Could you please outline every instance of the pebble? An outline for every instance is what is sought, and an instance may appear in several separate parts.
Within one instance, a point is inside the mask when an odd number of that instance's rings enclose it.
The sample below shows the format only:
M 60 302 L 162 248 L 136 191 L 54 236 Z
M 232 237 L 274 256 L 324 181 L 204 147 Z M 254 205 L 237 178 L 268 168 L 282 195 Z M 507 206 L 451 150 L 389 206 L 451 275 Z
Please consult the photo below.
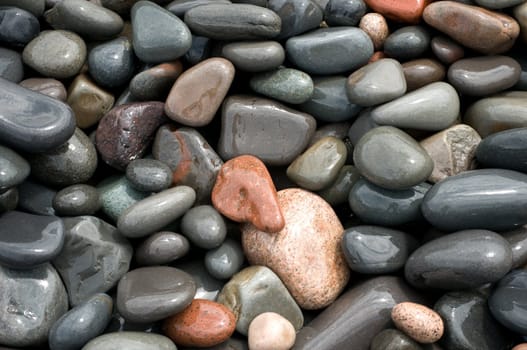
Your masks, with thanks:
M 448 37 L 440 35 L 436 35 L 438 36 L 433 37 L 430 43 L 430 47 L 435 56 L 442 62 L 446 64 L 451 64 L 461 59 L 465 56 L 465 49 L 460 45 L 456 42 Z
M 196 287 L 196 293 L 193 299 L 205 299 L 215 301 L 224 284 L 223 282 L 215 278 L 208 273 L 204 264 L 201 260 L 190 260 L 186 262 L 176 262 L 174 266 L 191 275 L 195 281 Z
M 135 75 L 130 82 L 129 86 L 130 92 L 136 100 L 147 101 L 152 100 L 165 101 L 176 79 L 181 75 L 183 68 L 181 61 L 177 60 L 177 61 L 162 63 L 147 69 Z
M 527 343 L 521 343 L 523 344 L 518 344 L 518 345 L 512 348 L 512 350 L 523 350 L 527 349 Z
M 390 0 L 365 0 L 366 4 L 374 11 L 379 13 L 388 18 L 397 22 L 410 23 L 415 23 L 419 22 L 425 8 L 430 3 L 425 0 L 407 0 L 394 2 Z
M 502 236 L 508 241 L 511 246 L 512 254 L 512 262 L 513 260 L 512 268 L 519 268 L 527 263 L 527 226 L 522 226 L 516 229 L 504 232 L 501 232 Z
M 269 71 L 277 68 L 285 61 L 285 50 L 279 42 L 267 40 L 269 41 L 243 41 L 229 42 L 221 46 L 221 56 L 232 62 L 237 69 L 249 72 L 260 72 Z
M 273 100 L 242 95 L 232 95 L 225 99 L 222 109 L 222 122 L 217 151 L 221 157 L 226 160 L 246 154 L 254 155 L 268 165 L 288 165 L 306 148 L 316 128 L 316 121 L 311 115 L 292 109 Z
M 119 217 L 117 222 L 117 226 L 121 234 L 127 237 L 136 238 L 147 236 L 163 228 L 183 215 L 194 204 L 196 195 L 194 190 L 190 187 L 181 185 L 173 187 L 140 200 L 128 207 Z
M 17 52 L 9 49 L 0 48 L 0 77 L 14 83 L 19 83 L 23 79 L 24 75 L 24 68 L 22 60 L 22 56 Z
M 158 192 L 166 189 L 170 187 L 172 183 L 172 170 L 164 163 L 155 159 L 136 159 L 129 163 L 126 168 L 126 177 L 134 188 L 140 191 L 149 192 Z
M 226 224 L 220 213 L 211 205 L 200 205 L 192 208 L 187 211 L 182 218 L 181 223 L 181 232 L 196 246 L 205 249 L 211 249 L 219 247 L 225 239 L 227 232 Z
M 516 20 L 517 20 L 520 27 L 520 34 L 524 42 L 527 37 L 525 33 L 525 29 L 527 28 L 527 5 L 524 3 L 522 3 L 513 8 L 513 15 Z
M 19 85 L 26 88 L 40 93 L 64 102 L 66 101 L 67 97 L 67 93 L 66 89 L 63 84 L 59 81 L 55 79 L 47 78 L 29 78 L 20 82 Z
M 442 337 L 444 330 L 444 326 L 441 317 L 438 313 L 424 305 L 411 302 L 403 302 L 394 306 L 391 313 L 392 320 L 397 328 L 405 333 L 419 343 L 428 344 L 436 342 Z
M 267 266 L 277 273 L 287 287 L 299 305 L 304 309 L 320 309 L 330 304 L 336 299 L 347 283 L 349 278 L 349 271 L 339 245 L 343 234 L 343 227 L 332 208 L 320 197 L 302 189 L 293 188 L 278 191 L 278 201 L 286 223 L 284 228 L 276 233 L 270 233 L 258 230 L 255 226 L 247 225 L 242 228 L 242 244 L 249 263 Z
M 3 20 L 0 24 L 0 43 L 15 46 L 24 46 L 37 36 L 40 31 L 40 25 L 38 20 L 32 13 L 18 7 L 5 6 L 3 2 L 0 11 L 0 16 Z
M 496 1 L 486 0 L 474 0 L 476 4 L 477 4 L 488 9 L 502 9 L 518 5 L 524 2 L 525 1 L 519 0 L 500 0 Z
M 279 314 L 272 312 L 267 312 L 261 314 L 254 318 L 249 327 L 248 336 L 248 345 L 251 350 L 288 350 L 292 348 L 294 344 L 296 336 L 296 331 L 292 324 L 285 318 Z
M 18 204 L 21 209 L 29 213 L 40 215 L 56 215 L 52 205 L 52 201 L 57 192 L 55 190 L 28 179 L 18 186 L 16 187 L 19 199 Z
M 489 309 L 493 317 L 500 323 L 508 329 L 519 334 L 527 334 L 527 319 L 525 315 L 525 299 L 524 294 L 527 288 L 527 271 L 520 269 L 511 272 L 501 279 L 493 291 L 488 300 Z
M 52 265 L 48 263 L 28 270 L 14 270 L 0 265 L 0 283 L 2 287 L 2 295 L 0 299 L 0 308 L 5 311 L 0 314 L 0 322 L 2 326 L 0 330 L 0 341 L 2 345 L 17 347 L 34 347 L 46 342 L 50 328 L 68 309 L 68 302 L 66 292 L 59 276 Z
M 79 349 L 92 339 L 98 336 L 104 331 L 110 320 L 112 312 L 113 302 L 111 297 L 102 293 L 98 293 L 81 304 L 73 308 L 59 318 L 53 325 L 49 332 L 49 346 L 51 350 L 75 350 Z
M 194 299 L 189 306 L 182 311 L 166 319 L 163 324 L 163 331 L 169 337 L 178 345 L 186 346 L 205 347 L 212 347 L 220 344 L 227 340 L 235 330 L 236 322 L 234 314 L 225 306 L 216 302 L 204 299 Z
M 141 323 L 152 322 L 161 320 L 184 310 L 190 305 L 196 292 L 196 286 L 193 279 L 190 275 L 183 271 L 173 267 L 163 266 L 153 266 L 134 269 L 126 273 L 119 282 L 117 289 L 117 298 L 116 305 L 119 312 L 126 320 Z
M 112 220 L 116 222 L 119 216 L 129 207 L 138 201 L 148 196 L 148 193 L 135 190 L 129 180 L 124 176 L 111 176 L 102 181 L 96 186 L 99 193 L 101 202 L 101 210 Z
M 405 276 L 408 282 L 417 288 L 434 288 L 450 290 L 455 290 L 479 287 L 484 284 L 499 281 L 512 267 L 512 253 L 509 243 L 500 235 L 491 231 L 479 229 L 460 231 L 446 235 L 428 242 L 416 249 L 410 256 L 405 266 Z M 460 256 L 463 256 L 463 264 L 457 262 Z
M 84 184 L 79 184 L 66 187 L 57 192 L 53 200 L 52 204 L 56 214 L 62 216 L 73 216 L 92 215 L 98 211 L 101 207 L 101 202 L 98 190 L 92 186 Z
M 106 88 L 115 88 L 120 87 L 128 83 L 134 74 L 134 67 L 135 63 L 134 52 L 132 46 L 132 42 L 127 38 L 123 36 L 112 40 L 104 42 L 92 48 L 88 56 L 88 69 L 91 76 L 99 86 Z
M 25 46 L 23 53 L 23 59 L 24 63 L 43 75 L 47 77 L 59 79 L 69 78 L 76 75 L 81 69 L 86 59 L 87 51 L 86 45 L 81 37 L 71 31 L 59 30 L 48 30 L 42 32 Z
M 63 219 L 65 230 L 65 240 L 63 248 L 58 256 L 53 260 L 53 264 L 61 276 L 68 292 L 70 304 L 76 306 L 97 293 L 105 293 L 116 285 L 119 280 L 129 269 L 133 251 L 131 244 L 119 233 L 115 227 L 94 216 L 81 216 Z
M 497 54 L 502 53 L 510 49 L 514 44 L 519 34 L 520 27 L 514 18 L 504 14 L 488 10 L 480 7 L 452 1 L 442 1 L 433 3 L 426 7 L 423 13 L 423 18 L 426 23 L 436 29 L 442 32 L 467 48 L 486 54 Z
M 446 75 L 445 67 L 439 62 L 434 59 L 424 58 L 417 59 L 408 61 L 402 64 L 403 71 L 405 78 L 408 92 L 421 88 L 432 83 L 442 81 Z
M 317 193 L 320 196 L 327 202 L 331 205 L 334 206 L 340 205 L 346 203 L 348 200 L 348 195 L 355 183 L 359 180 L 360 176 L 359 172 L 354 166 L 350 165 L 344 165 L 340 170 L 336 178 L 333 183 L 329 186 L 322 190 Z
M 280 278 L 270 269 L 264 266 L 255 265 L 245 268 L 233 276 L 223 287 L 217 297 L 217 301 L 232 310 L 237 320 L 236 331 L 247 336 L 250 324 L 254 318 L 263 313 L 268 312 L 274 312 L 279 314 L 290 322 L 297 331 L 301 329 L 304 323 L 304 318 L 301 310 Z
M 14 6 L 32 13 L 34 16 L 39 17 L 42 15 L 45 9 L 45 0 L 2 0 L 1 5 L 4 6 Z
M 484 167 L 516 170 L 525 173 L 527 172 L 527 144 L 525 138 L 527 134 L 527 128 L 515 128 L 495 133 L 485 137 L 477 147 L 475 153 L 478 163 Z
M 414 26 L 406 26 L 399 29 L 390 34 L 386 39 L 383 46 L 384 52 L 387 56 L 392 57 L 400 61 L 405 61 L 417 58 L 423 55 L 429 48 L 431 39 L 430 35 L 425 27 L 420 25 Z
M 334 27 L 317 29 L 302 35 L 295 36 L 287 40 L 285 46 L 288 59 L 299 68 L 309 74 L 324 75 L 329 75 L 342 73 L 354 70 L 366 64 L 373 54 L 373 44 L 370 38 L 365 32 L 358 28 L 352 27 Z
M 286 39 L 311 30 L 318 28 L 324 17 L 324 10 L 316 1 L 308 0 L 267 0 L 267 7 L 278 15 L 281 20 L 281 28 L 280 33 L 277 37 L 278 40 Z
M 398 190 L 407 189 L 421 183 L 427 179 L 433 170 L 433 162 L 424 149 L 410 136 L 404 132 L 396 128 L 388 126 L 383 126 L 372 129 L 362 136 L 356 145 L 353 154 L 354 163 L 357 168 L 364 177 L 371 182 L 379 186 L 387 189 Z
M 9 148 L 0 145 L 0 169 L 3 169 L 0 173 L 0 191 L 6 190 L 14 186 L 21 184 L 30 174 L 30 165 L 26 160 L 17 153 Z
M 17 207 L 19 199 L 19 192 L 17 188 L 18 187 L 13 187 L 6 190 L 0 190 L 0 214 L 4 213 L 5 212 L 14 210 Z
M 374 46 L 374 50 L 377 51 L 382 49 L 386 40 L 389 35 L 389 27 L 387 22 L 383 15 L 373 12 L 371 12 L 366 14 L 360 19 L 359 28 L 363 30 L 371 39 Z
M 219 212 L 231 220 L 238 222 L 250 222 L 257 229 L 267 232 L 277 232 L 283 229 L 285 224 L 283 213 L 280 207 L 275 186 L 271 177 L 264 163 L 256 157 L 249 155 L 244 155 L 229 160 L 221 167 L 212 191 L 212 203 Z
M 363 0 L 329 0 L 324 10 L 324 18 L 326 23 L 330 26 L 357 26 L 367 12 L 367 6 Z
M 420 350 L 422 349 L 421 345 L 417 343 L 411 338 L 397 329 L 388 328 L 382 331 L 376 335 L 373 339 L 371 343 L 370 350 L 385 350 L 389 349 L 406 350 Z
M 231 1 L 227 0 L 176 0 L 169 2 L 165 8 L 180 18 L 184 17 L 185 13 L 192 8 L 198 6 L 216 3 L 231 4 Z
M 258 93 L 275 99 L 284 102 L 292 104 L 300 104 L 307 101 L 312 96 L 314 88 L 313 82 L 310 76 L 303 72 L 295 69 L 285 68 L 281 68 L 276 70 L 257 74 L 252 77 L 249 83 L 251 88 Z
M 228 238 L 218 247 L 210 250 L 206 254 L 204 260 L 205 266 L 208 272 L 214 277 L 221 280 L 229 279 L 240 270 L 244 262 L 244 256 L 242 246 L 238 241 Z
M 166 231 L 161 231 L 150 236 L 137 246 L 135 250 L 134 255 L 137 264 L 142 266 L 151 265 L 161 265 L 169 263 L 186 255 L 190 249 L 190 244 L 186 237 L 177 233 Z
M 162 335 L 151 333 L 128 331 L 121 332 L 107 333 L 93 339 L 84 346 L 81 350 L 112 350 L 116 349 L 139 350 L 177 350 L 176 346 L 171 339 Z
M 177 79 L 168 96 L 165 105 L 165 112 L 168 117 L 177 122 L 187 126 L 196 127 L 204 126 L 210 123 L 219 108 L 229 89 L 234 78 L 235 69 L 232 63 L 225 59 L 216 57 L 205 60 L 187 70 Z

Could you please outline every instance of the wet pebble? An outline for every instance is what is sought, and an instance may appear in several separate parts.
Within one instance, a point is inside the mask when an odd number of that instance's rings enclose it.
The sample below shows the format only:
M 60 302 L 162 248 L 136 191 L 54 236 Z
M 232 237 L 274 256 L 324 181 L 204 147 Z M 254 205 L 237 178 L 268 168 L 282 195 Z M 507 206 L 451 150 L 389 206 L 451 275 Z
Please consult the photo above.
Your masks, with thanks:
M 495 133 L 484 138 L 477 147 L 475 154 L 477 160 L 482 166 L 492 168 L 498 168 L 516 170 L 522 172 L 527 172 L 527 144 L 525 144 L 525 135 L 527 135 L 527 128 L 515 128 Z
M 40 25 L 38 19 L 30 12 L 18 7 L 10 6 L 4 6 L 7 4 L 1 3 L 2 7 L 0 9 L 0 18 L 2 18 L 2 22 L 0 24 L 0 42 L 4 44 L 16 46 L 22 46 L 27 44 L 39 34 L 40 30 Z
M 114 88 L 122 86 L 127 83 L 133 76 L 135 59 L 131 41 L 125 37 L 119 37 L 119 38 L 104 42 L 91 49 L 87 60 L 89 72 L 93 79 L 100 85 L 107 88 Z
M 186 255 L 190 249 L 190 244 L 186 237 L 177 233 L 167 231 L 163 231 L 151 235 L 135 248 L 134 256 L 138 265 L 161 265 L 169 263 Z
M 96 186 L 99 193 L 101 202 L 101 210 L 111 219 L 115 222 L 122 213 L 126 209 L 138 201 L 148 196 L 148 193 L 135 190 L 133 186 L 125 176 L 112 176 L 103 180 Z
M 196 246 L 206 249 L 218 248 L 225 239 L 227 232 L 225 221 L 221 215 L 213 206 L 207 205 L 203 205 L 194 207 L 188 210 L 182 218 L 181 223 L 181 232 Z
M 428 4 L 428 2 L 424 0 L 409 0 L 401 3 L 388 0 L 365 0 L 366 4 L 375 11 L 397 22 L 412 23 L 418 22 L 425 8 Z
M 169 188 L 172 183 L 172 172 L 166 163 L 153 159 L 137 159 L 130 162 L 126 168 L 126 177 L 134 188 L 140 191 L 149 192 L 158 192 Z
M 354 185 L 360 178 L 360 173 L 354 166 L 350 165 L 344 165 L 340 170 L 334 182 L 329 186 L 318 192 L 318 196 L 319 195 L 330 204 L 333 206 L 342 204 L 347 202 L 349 193 Z
M 222 56 L 232 62 L 237 69 L 250 72 L 255 72 L 268 71 L 279 67 L 283 62 L 285 58 L 285 51 L 281 44 L 275 41 L 239 41 L 235 42 L 229 42 L 222 46 L 221 51 Z
M 0 77 L 15 83 L 19 83 L 23 79 L 24 75 L 24 67 L 21 55 L 16 51 L 4 48 L 0 48 Z
M 527 287 L 527 274 L 525 270 L 520 269 L 513 271 L 500 280 L 490 296 L 488 302 L 489 308 L 494 318 L 508 329 L 519 334 L 527 334 L 527 319 L 525 316 L 525 306 L 526 304 L 524 295 Z
M 57 193 L 53 199 L 53 207 L 57 215 L 64 216 L 71 216 L 92 215 L 98 211 L 101 207 L 101 202 L 98 190 L 92 186 L 84 184 L 78 184 L 66 187 L 57 192 Z
M 67 92 L 65 87 L 62 82 L 55 79 L 47 78 L 29 78 L 20 82 L 19 85 L 26 88 L 40 93 L 64 102 L 67 98 Z
M 422 26 L 407 26 L 399 29 L 390 34 L 386 39 L 383 46 L 384 52 L 387 55 L 401 61 L 405 61 L 419 57 L 429 48 L 431 38 L 426 28 Z
M 391 349 L 396 350 L 422 350 L 421 346 L 411 338 L 399 330 L 389 328 L 382 331 L 373 338 L 371 345 L 370 350 L 384 350 Z
M 135 75 L 130 82 L 129 88 L 131 93 L 136 99 L 144 101 L 153 100 L 165 100 L 176 79 L 180 76 L 183 70 L 182 62 L 178 61 L 174 61 L 160 64 L 147 69 Z
M 314 88 L 312 78 L 303 72 L 295 69 L 287 68 L 281 68 L 276 70 L 258 74 L 252 77 L 250 81 L 251 88 L 256 92 L 283 102 L 294 104 L 299 104 L 307 101 L 312 96 Z
M 221 280 L 230 278 L 241 269 L 244 262 L 244 256 L 242 246 L 238 241 L 227 238 L 221 245 L 214 249 L 209 250 L 206 254 L 204 260 L 205 266 L 208 272 L 214 277 Z
M 426 344 L 437 342 L 442 337 L 444 330 L 443 322 L 440 315 L 433 310 L 423 305 L 410 302 L 405 302 L 395 305 L 391 314 L 392 319 L 396 327 L 418 342 Z
M 445 68 L 441 63 L 434 59 L 426 58 L 419 58 L 417 59 L 408 61 L 402 64 L 403 71 L 405 78 L 408 92 L 421 88 L 429 84 L 441 81 L 445 78 L 446 74 Z
M 270 349 L 279 350 L 290 350 L 294 344 L 296 336 L 295 328 L 293 326 L 289 321 L 279 314 L 271 312 L 259 314 L 251 323 L 248 332 L 248 344 L 251 350 L 266 350 Z
M 0 173 L 0 190 L 6 190 L 21 183 L 29 176 L 30 170 L 30 166 L 28 162 L 21 156 L 14 151 L 9 148 L 0 145 L 0 169 L 3 169 Z
M 324 18 L 326 23 L 331 26 L 356 26 L 366 13 L 367 9 L 365 2 L 362 0 L 329 0 L 324 10 Z
M 176 345 L 169 338 L 159 334 L 129 331 L 121 332 L 107 333 L 93 339 L 84 346 L 81 350 L 107 350 L 118 349 L 141 350 L 177 350 Z

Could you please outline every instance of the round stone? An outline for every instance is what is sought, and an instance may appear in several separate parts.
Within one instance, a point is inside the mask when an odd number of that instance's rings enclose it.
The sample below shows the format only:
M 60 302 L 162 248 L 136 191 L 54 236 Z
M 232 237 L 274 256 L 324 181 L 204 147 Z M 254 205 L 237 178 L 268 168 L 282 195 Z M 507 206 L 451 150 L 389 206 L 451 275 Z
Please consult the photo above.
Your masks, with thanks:
M 53 207 L 57 215 L 66 216 L 71 216 L 92 215 L 102 207 L 98 190 L 92 186 L 84 184 L 78 184 L 70 186 L 64 188 L 58 192 L 53 199 Z
M 126 169 L 126 177 L 134 188 L 140 191 L 149 192 L 158 192 L 169 188 L 172 183 L 172 171 L 166 164 L 158 160 L 152 159 L 137 159 L 129 163 Z
M 419 57 L 429 48 L 431 39 L 427 29 L 423 26 L 416 25 L 418 26 L 411 26 L 403 27 L 390 34 L 386 39 L 383 46 L 385 54 L 400 61 L 405 61 Z
M 225 221 L 221 215 L 213 206 L 207 205 L 201 205 L 188 210 L 183 217 L 181 223 L 181 229 L 183 234 L 195 245 L 201 248 L 208 249 L 216 248 L 222 244 L 225 239 L 227 232 Z
M 261 314 L 254 318 L 249 326 L 248 337 L 248 345 L 251 350 L 266 350 L 270 349 L 279 350 L 288 350 L 293 347 L 296 337 L 296 331 L 292 324 L 285 318 L 279 314 L 271 312 L 267 312 Z
M 211 250 L 206 253 L 204 261 L 207 271 L 214 277 L 221 280 L 230 278 L 241 269 L 245 259 L 241 245 L 238 241 L 231 239 L 226 239 L 220 246 Z
M 418 342 L 424 344 L 428 344 L 436 342 L 442 337 L 444 330 L 443 322 L 440 315 L 433 310 L 421 304 L 410 302 L 403 302 L 394 306 L 391 313 L 392 320 L 397 328 L 405 333 Z
M 131 41 L 125 37 L 119 37 L 119 38 L 109 41 L 100 44 L 91 49 L 88 58 L 88 68 L 90 74 L 97 84 L 107 88 L 116 88 L 127 84 L 133 76 L 135 60 Z
M 5 190 L 18 185 L 26 179 L 30 172 L 30 166 L 28 162 L 23 158 L 15 152 L 9 148 L 0 145 L 0 169 L 2 169 L 0 172 L 0 191 Z
M 251 88 L 256 92 L 261 94 L 287 103 L 298 104 L 305 102 L 312 96 L 314 88 L 313 82 L 310 76 L 303 72 L 295 69 L 287 68 L 281 68 L 276 70 L 258 74 L 253 76 L 249 83 Z
M 464 57 L 464 48 L 456 42 L 448 37 L 440 35 L 432 38 L 431 43 L 431 48 L 436 57 L 442 62 L 446 64 L 451 64 Z
M 169 263 L 186 255 L 190 249 L 189 241 L 183 235 L 173 232 L 163 231 L 154 234 L 150 236 L 140 244 L 136 248 L 134 255 L 137 264 L 142 265 L 161 265 Z
M 167 337 L 158 334 L 141 332 L 127 331 L 122 332 L 108 333 L 93 339 L 84 346 L 81 350 L 112 350 L 116 349 L 139 350 L 177 350 L 176 345 Z

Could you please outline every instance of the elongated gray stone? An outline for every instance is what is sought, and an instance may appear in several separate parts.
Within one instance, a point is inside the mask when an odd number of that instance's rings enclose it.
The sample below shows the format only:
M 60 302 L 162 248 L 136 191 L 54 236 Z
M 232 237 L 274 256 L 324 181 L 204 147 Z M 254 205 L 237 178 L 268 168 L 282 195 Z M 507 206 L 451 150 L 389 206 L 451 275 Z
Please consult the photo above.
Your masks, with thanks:
M 476 156 L 477 160 L 482 166 L 492 168 L 499 168 L 515 170 L 522 172 L 527 172 L 527 128 L 515 128 L 492 134 L 486 137 L 481 141 L 476 150 Z

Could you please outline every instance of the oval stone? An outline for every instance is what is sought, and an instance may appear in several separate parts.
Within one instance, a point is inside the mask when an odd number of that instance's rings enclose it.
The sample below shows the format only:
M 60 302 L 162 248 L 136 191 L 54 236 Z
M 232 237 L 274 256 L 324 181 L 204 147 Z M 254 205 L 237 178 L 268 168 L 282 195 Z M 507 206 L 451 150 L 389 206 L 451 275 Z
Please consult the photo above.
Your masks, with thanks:
M 527 302 L 526 298 L 527 286 L 527 271 L 521 269 L 515 270 L 508 274 L 503 278 L 492 292 L 488 301 L 489 308 L 494 318 L 508 329 L 520 334 L 527 334 L 527 323 L 526 308 Z
M 161 265 L 169 263 L 186 255 L 190 249 L 190 244 L 186 237 L 180 234 L 166 231 L 161 231 L 150 236 L 140 244 L 136 248 L 134 255 L 137 264 L 142 265 Z
M 202 205 L 191 208 L 186 212 L 181 221 L 181 231 L 195 246 L 206 249 L 212 249 L 221 245 L 225 239 L 227 232 L 226 224 L 220 213 L 211 205 Z
M 101 207 L 101 203 L 98 190 L 92 186 L 84 184 L 77 184 L 79 185 L 74 185 L 64 188 L 57 193 L 53 199 L 53 207 L 57 215 L 66 216 L 70 216 L 91 215 L 98 211 Z
M 248 344 L 250 349 L 257 350 L 273 349 L 276 350 L 290 350 L 294 344 L 296 336 L 296 332 L 292 324 L 282 316 L 276 313 L 268 312 L 259 315 L 251 322 L 248 334 Z
M 354 166 L 350 165 L 344 165 L 340 170 L 336 178 L 333 183 L 329 186 L 318 192 L 318 196 L 319 195 L 331 205 L 334 206 L 340 205 L 346 203 L 348 200 L 348 195 L 350 191 L 354 185 L 360 178 L 360 173 Z
M 316 1 L 308 0 L 267 0 L 267 6 L 268 8 L 278 14 L 281 19 L 281 31 L 277 38 L 278 39 L 286 39 L 313 29 L 318 28 L 323 19 L 324 15 L 323 9 Z
M 2 18 L 2 22 L 0 24 L 0 41 L 4 44 L 16 46 L 24 46 L 39 34 L 40 30 L 40 25 L 38 20 L 32 13 L 18 7 L 5 6 L 5 2 L 2 2 L 2 6 L 0 9 L 0 18 Z
M 18 205 L 21 210 L 31 213 L 41 215 L 56 215 L 52 205 L 52 201 L 57 192 L 53 189 L 27 179 L 22 183 L 16 187 L 19 197 Z
M 396 327 L 420 343 L 425 344 L 429 344 L 434 343 L 440 339 L 444 332 L 444 327 L 442 319 L 438 313 L 424 305 L 411 302 L 403 302 L 398 304 L 393 308 L 391 313 L 392 319 Z
M 527 128 L 515 128 L 495 133 L 484 138 L 477 147 L 475 155 L 478 161 L 482 166 L 492 168 L 498 168 L 515 170 L 527 173 Z
M 366 4 L 375 12 L 377 12 L 388 18 L 397 22 L 410 23 L 418 23 L 425 8 L 429 3 L 429 0 L 410 0 L 396 1 L 396 2 L 388 0 L 365 0 Z
M 116 349 L 139 350 L 177 350 L 176 345 L 169 338 L 159 334 L 130 331 L 125 331 L 123 332 L 108 333 L 93 339 L 84 346 L 81 350 L 112 350 Z
M 106 41 L 92 48 L 90 52 L 87 60 L 89 72 L 93 79 L 100 85 L 107 88 L 115 88 L 120 87 L 128 83 L 132 77 L 134 72 L 134 54 L 131 41 L 126 37 L 122 36 L 110 41 Z
M 129 163 L 126 169 L 126 176 L 134 188 L 140 191 L 149 192 L 158 192 L 169 188 L 172 183 L 172 171 L 166 164 L 158 160 L 152 159 L 136 159 Z
M 231 42 L 221 46 L 221 55 L 233 63 L 237 69 L 250 72 L 258 72 L 271 70 L 279 67 L 283 62 L 285 58 L 285 51 L 281 44 L 275 41 L 242 41 L 238 42 Z
M 414 26 L 408 26 L 398 29 L 389 35 L 385 40 L 383 48 L 386 55 L 400 61 L 405 61 L 419 57 L 429 48 L 431 39 L 426 27 L 418 25 Z
M 23 158 L 15 152 L 9 148 L 0 145 L 0 169 L 2 169 L 0 172 L 0 191 L 2 191 L 18 185 L 24 181 L 29 175 L 30 171 L 30 166 L 28 162 Z
M 362 17 L 366 14 L 367 10 L 366 3 L 362 0 L 329 0 L 324 10 L 324 16 L 326 23 L 330 26 L 357 26 Z
M 425 218 L 433 225 L 441 230 L 450 231 L 479 228 L 499 231 L 508 230 L 527 223 L 527 213 L 522 209 L 527 203 L 527 175 L 512 170 L 496 169 L 484 169 L 468 171 L 448 178 L 434 185 L 427 193 L 422 203 L 422 212 Z
M 442 35 L 439 35 L 432 38 L 431 43 L 431 47 L 432 51 L 437 58 L 442 62 L 446 64 L 451 64 L 459 60 L 464 57 L 464 48 L 459 44 L 450 38 Z
M 465 230 L 443 236 L 428 242 L 421 246 L 410 255 L 405 267 L 405 276 L 408 282 L 418 288 L 433 288 L 450 290 L 475 288 L 484 284 L 499 281 L 512 267 L 512 253 L 509 243 L 500 235 L 491 231 L 483 230 Z
M 302 103 L 308 100 L 313 93 L 314 87 L 313 82 L 310 76 L 303 72 L 295 69 L 287 68 L 281 68 L 279 69 L 254 75 L 249 82 L 251 88 L 256 92 L 261 94 L 287 103 L 296 104 Z
M 504 232 L 500 232 L 507 241 L 508 241 L 511 246 L 513 264 L 512 268 L 518 268 L 525 265 L 527 262 L 527 226 L 524 225 L 516 229 Z
M 409 92 L 425 86 L 435 82 L 442 81 L 446 75 L 446 71 L 442 64 L 434 59 L 424 58 L 420 58 L 403 63 L 402 66 L 407 86 L 407 91 Z

